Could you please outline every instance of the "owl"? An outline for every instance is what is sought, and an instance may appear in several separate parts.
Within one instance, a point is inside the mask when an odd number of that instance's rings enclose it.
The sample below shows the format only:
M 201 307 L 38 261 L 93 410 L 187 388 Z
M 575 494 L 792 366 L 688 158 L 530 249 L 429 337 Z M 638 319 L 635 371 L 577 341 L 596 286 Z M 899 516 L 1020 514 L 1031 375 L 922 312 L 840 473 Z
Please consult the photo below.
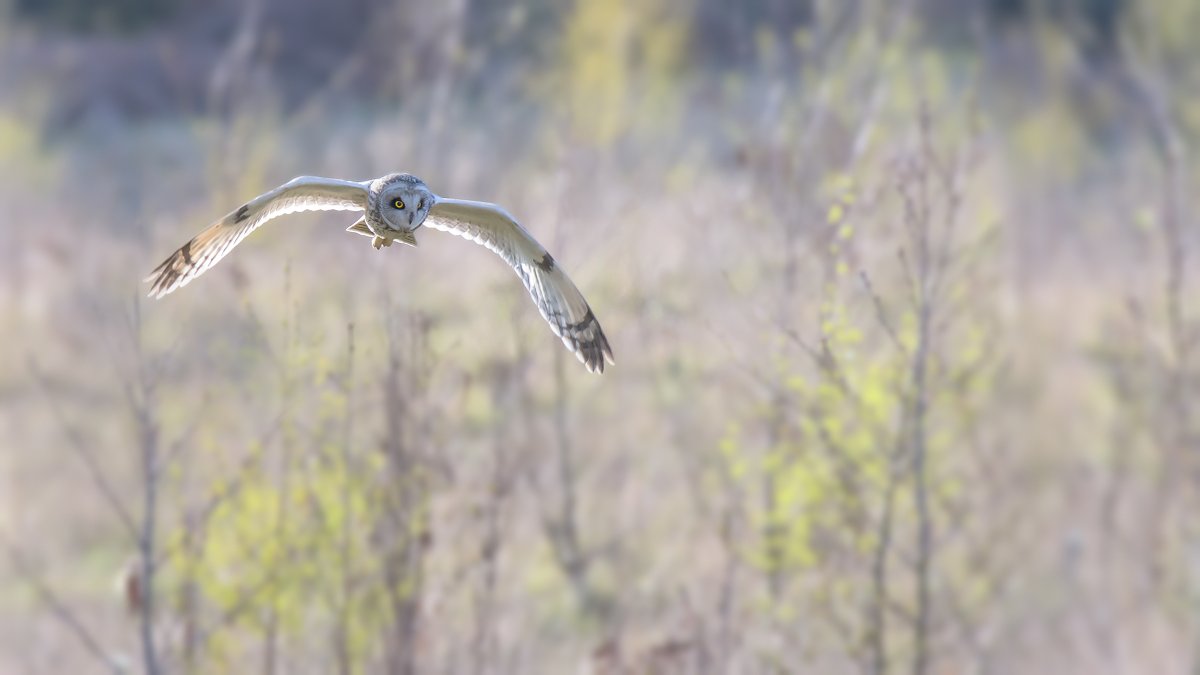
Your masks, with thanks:
M 329 210 L 358 211 L 363 213 L 346 231 L 370 237 L 374 248 L 390 247 L 394 240 L 416 248 L 416 231 L 423 227 L 453 234 L 483 245 L 504 259 L 519 277 L 550 328 L 591 372 L 602 373 L 606 363 L 614 363 L 610 345 L 590 305 L 549 252 L 504 209 L 491 203 L 446 198 L 434 194 L 421 179 L 409 174 L 397 173 L 361 182 L 306 176 L 298 177 L 241 205 L 176 250 L 147 277 L 151 297 L 160 298 L 190 282 L 217 263 L 256 228 L 277 217 L 296 212 Z

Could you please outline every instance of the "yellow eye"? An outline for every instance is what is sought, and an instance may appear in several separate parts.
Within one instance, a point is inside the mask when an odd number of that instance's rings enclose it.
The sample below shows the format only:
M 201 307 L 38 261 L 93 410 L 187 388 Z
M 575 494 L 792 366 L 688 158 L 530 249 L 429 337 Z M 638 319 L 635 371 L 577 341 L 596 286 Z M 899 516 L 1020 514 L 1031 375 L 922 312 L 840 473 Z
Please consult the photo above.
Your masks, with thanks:
M 397 209 L 402 209 L 406 208 L 404 202 L 400 199 L 393 200 L 392 206 Z

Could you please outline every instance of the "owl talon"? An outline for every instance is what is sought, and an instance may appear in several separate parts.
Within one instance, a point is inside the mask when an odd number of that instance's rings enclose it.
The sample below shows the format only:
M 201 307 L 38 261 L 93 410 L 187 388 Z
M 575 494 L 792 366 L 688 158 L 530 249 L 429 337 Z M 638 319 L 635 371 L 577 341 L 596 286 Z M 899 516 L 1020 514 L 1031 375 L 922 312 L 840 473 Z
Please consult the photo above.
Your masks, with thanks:
M 382 247 L 391 245 L 391 240 L 379 236 L 375 236 L 372 242 L 372 245 L 374 249 L 378 250 Z

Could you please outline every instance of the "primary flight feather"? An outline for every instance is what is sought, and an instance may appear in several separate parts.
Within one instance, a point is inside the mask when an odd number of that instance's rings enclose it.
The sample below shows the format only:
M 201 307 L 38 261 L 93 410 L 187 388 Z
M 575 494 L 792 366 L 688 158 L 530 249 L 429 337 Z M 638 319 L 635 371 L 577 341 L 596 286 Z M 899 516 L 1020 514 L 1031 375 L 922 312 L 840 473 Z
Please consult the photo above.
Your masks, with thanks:
M 397 240 L 416 247 L 415 231 L 422 226 L 454 234 L 479 243 L 502 257 L 516 272 L 551 329 L 591 372 L 603 372 L 606 361 L 613 364 L 612 352 L 602 328 L 584 297 L 547 251 L 505 209 L 490 203 L 442 198 L 432 193 L 420 179 L 408 174 L 394 174 L 362 182 L 301 176 L 244 204 L 184 244 L 155 269 L 146 280 L 151 284 L 150 297 L 159 298 L 183 286 L 210 268 L 255 229 L 278 216 L 304 211 L 339 210 L 364 212 L 361 218 L 347 230 L 372 237 L 376 250 Z

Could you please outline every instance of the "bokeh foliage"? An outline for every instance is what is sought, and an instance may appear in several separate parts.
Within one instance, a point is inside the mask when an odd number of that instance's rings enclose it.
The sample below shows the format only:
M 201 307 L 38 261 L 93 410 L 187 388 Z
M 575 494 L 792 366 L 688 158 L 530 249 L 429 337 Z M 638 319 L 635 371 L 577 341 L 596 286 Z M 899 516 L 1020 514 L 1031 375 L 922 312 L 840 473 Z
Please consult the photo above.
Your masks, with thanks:
M 1187 202 L 1197 187 L 1189 148 L 1200 134 L 1195 3 L 1186 0 L 919 2 L 528 1 L 447 3 L 422 15 L 420 2 L 355 3 L 373 21 L 353 53 L 341 54 L 347 26 L 280 19 L 280 2 L 257 18 L 236 3 L 142 12 L 115 34 L 80 4 L 17 4 L 0 46 L 23 58 L 37 35 L 93 54 L 51 24 L 89 27 L 98 43 L 129 51 L 128 89 L 106 83 L 105 59 L 4 61 L 30 64 L 0 101 L 0 321 L 7 343 L 0 357 L 0 423 L 6 431 L 0 524 L 109 650 L 134 662 L 137 620 L 110 593 L 107 569 L 138 550 L 80 458 L 94 457 L 120 499 L 137 506 L 146 475 L 160 476 L 156 629 L 166 662 L 194 672 L 761 672 L 1130 672 L 1149 662 L 1166 672 L 1194 666 L 1196 505 L 1195 229 Z M 505 203 L 570 271 L 609 332 L 619 363 L 601 378 L 586 378 L 541 323 L 511 274 L 489 252 L 428 232 L 416 250 L 368 251 L 336 215 L 301 216 L 258 233 L 203 279 L 163 302 L 136 304 L 136 273 L 231 205 L 300 173 L 364 177 L 413 170 L 443 193 Z M 35 583 L 17 574 L 23 592 L 0 598 L 0 666 L 50 673 L 87 670 Z M 139 417 L 129 406 L 148 372 L 163 466 L 144 474 L 134 461 Z M 243 37 L 190 52 L 203 15 Z M 137 77 L 148 62 L 169 67 L 171 78 Z M 307 69 L 294 53 L 325 54 L 323 69 Z M 414 36 L 415 15 L 438 27 Z M 55 114 L 74 99 L 85 113 Z M 921 250 L 934 270 L 922 283 Z

